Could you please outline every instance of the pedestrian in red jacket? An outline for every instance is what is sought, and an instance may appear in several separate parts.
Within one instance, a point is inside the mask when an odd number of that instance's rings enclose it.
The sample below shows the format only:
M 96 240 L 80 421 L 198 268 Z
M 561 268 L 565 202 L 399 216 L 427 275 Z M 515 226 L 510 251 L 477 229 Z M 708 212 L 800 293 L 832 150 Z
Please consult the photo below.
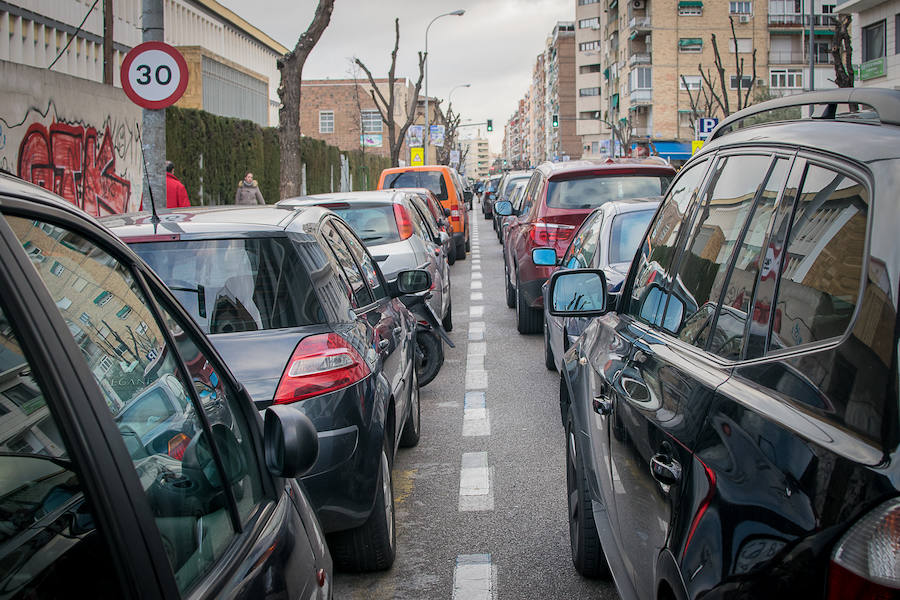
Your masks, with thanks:
M 166 188 L 167 208 L 190 207 L 190 202 L 184 185 L 174 174 L 174 164 L 170 161 L 166 161 Z

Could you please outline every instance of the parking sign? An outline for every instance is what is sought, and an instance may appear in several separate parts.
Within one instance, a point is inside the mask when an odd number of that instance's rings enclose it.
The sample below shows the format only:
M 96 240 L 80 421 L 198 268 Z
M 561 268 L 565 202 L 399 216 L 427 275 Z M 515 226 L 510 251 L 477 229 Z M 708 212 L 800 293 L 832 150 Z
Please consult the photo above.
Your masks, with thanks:
M 698 136 L 701 139 L 706 139 L 719 123 L 719 119 L 717 118 L 706 117 L 699 119 Z

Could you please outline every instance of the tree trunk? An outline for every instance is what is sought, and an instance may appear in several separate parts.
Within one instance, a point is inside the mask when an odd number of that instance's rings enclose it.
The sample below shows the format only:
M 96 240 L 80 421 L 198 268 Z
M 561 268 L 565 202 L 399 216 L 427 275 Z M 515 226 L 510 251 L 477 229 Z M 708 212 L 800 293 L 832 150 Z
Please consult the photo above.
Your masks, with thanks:
M 278 61 L 278 67 L 281 72 L 281 82 L 278 91 L 282 106 L 279 111 L 280 175 L 280 199 L 300 196 L 301 163 L 300 148 L 300 110 L 302 69 L 306 59 L 328 25 L 333 9 L 334 0 L 319 0 L 312 23 L 299 39 L 294 49 Z
M 848 88 L 854 86 L 854 73 L 852 65 L 850 27 L 851 19 L 850 15 L 841 14 L 837 16 L 837 21 L 834 31 L 835 33 L 831 51 L 834 61 L 835 77 L 834 82 L 840 88 Z

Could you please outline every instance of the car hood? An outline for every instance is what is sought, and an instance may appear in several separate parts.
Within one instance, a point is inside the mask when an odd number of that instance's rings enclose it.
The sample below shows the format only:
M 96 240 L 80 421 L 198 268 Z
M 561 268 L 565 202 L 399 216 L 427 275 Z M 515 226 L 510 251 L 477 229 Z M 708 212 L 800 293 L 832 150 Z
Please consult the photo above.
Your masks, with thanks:
M 289 360 L 298 343 L 307 336 L 332 331 L 328 325 L 311 325 L 295 328 L 220 334 L 213 334 L 208 336 L 236 378 L 246 389 L 260 411 L 271 404 L 280 379 Z
M 400 242 L 367 246 L 368 250 L 378 264 L 385 278 L 389 280 L 396 278 L 398 271 L 417 268 L 423 265 L 418 264 L 414 247 L 408 239 Z

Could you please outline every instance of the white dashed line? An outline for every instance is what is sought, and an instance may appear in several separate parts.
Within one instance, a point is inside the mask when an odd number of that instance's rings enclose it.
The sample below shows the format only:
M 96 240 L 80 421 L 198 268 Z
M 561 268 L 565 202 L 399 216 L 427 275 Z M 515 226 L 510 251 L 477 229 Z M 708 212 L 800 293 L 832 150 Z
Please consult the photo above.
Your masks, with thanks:
M 488 465 L 487 452 L 463 453 L 462 457 L 460 474 L 459 511 L 487 511 L 494 509 L 491 470 Z
M 470 318 L 479 318 L 483 317 L 484 313 L 484 306 L 478 305 L 474 306 L 470 306 L 469 315 Z
M 452 600 L 495 600 L 494 592 L 496 576 L 496 568 L 491 565 L 491 554 L 470 554 L 468 555 L 459 555 L 456 560 L 456 565 L 454 571 L 453 591 Z
M 482 280 L 482 274 L 479 272 L 476 272 L 472 273 L 471 278 L 473 282 L 477 280 Z
M 474 290 L 481 290 L 482 288 L 482 281 L 473 281 L 471 284 L 471 289 Z
M 490 425 L 489 412 L 486 406 L 485 392 L 481 391 L 477 392 L 467 392 L 465 396 L 464 407 L 464 418 L 462 432 L 463 437 L 473 437 L 486 436 L 490 435 Z
M 478 302 L 483 301 L 483 293 L 481 292 L 473 292 L 470 296 L 470 300 L 473 302 Z

